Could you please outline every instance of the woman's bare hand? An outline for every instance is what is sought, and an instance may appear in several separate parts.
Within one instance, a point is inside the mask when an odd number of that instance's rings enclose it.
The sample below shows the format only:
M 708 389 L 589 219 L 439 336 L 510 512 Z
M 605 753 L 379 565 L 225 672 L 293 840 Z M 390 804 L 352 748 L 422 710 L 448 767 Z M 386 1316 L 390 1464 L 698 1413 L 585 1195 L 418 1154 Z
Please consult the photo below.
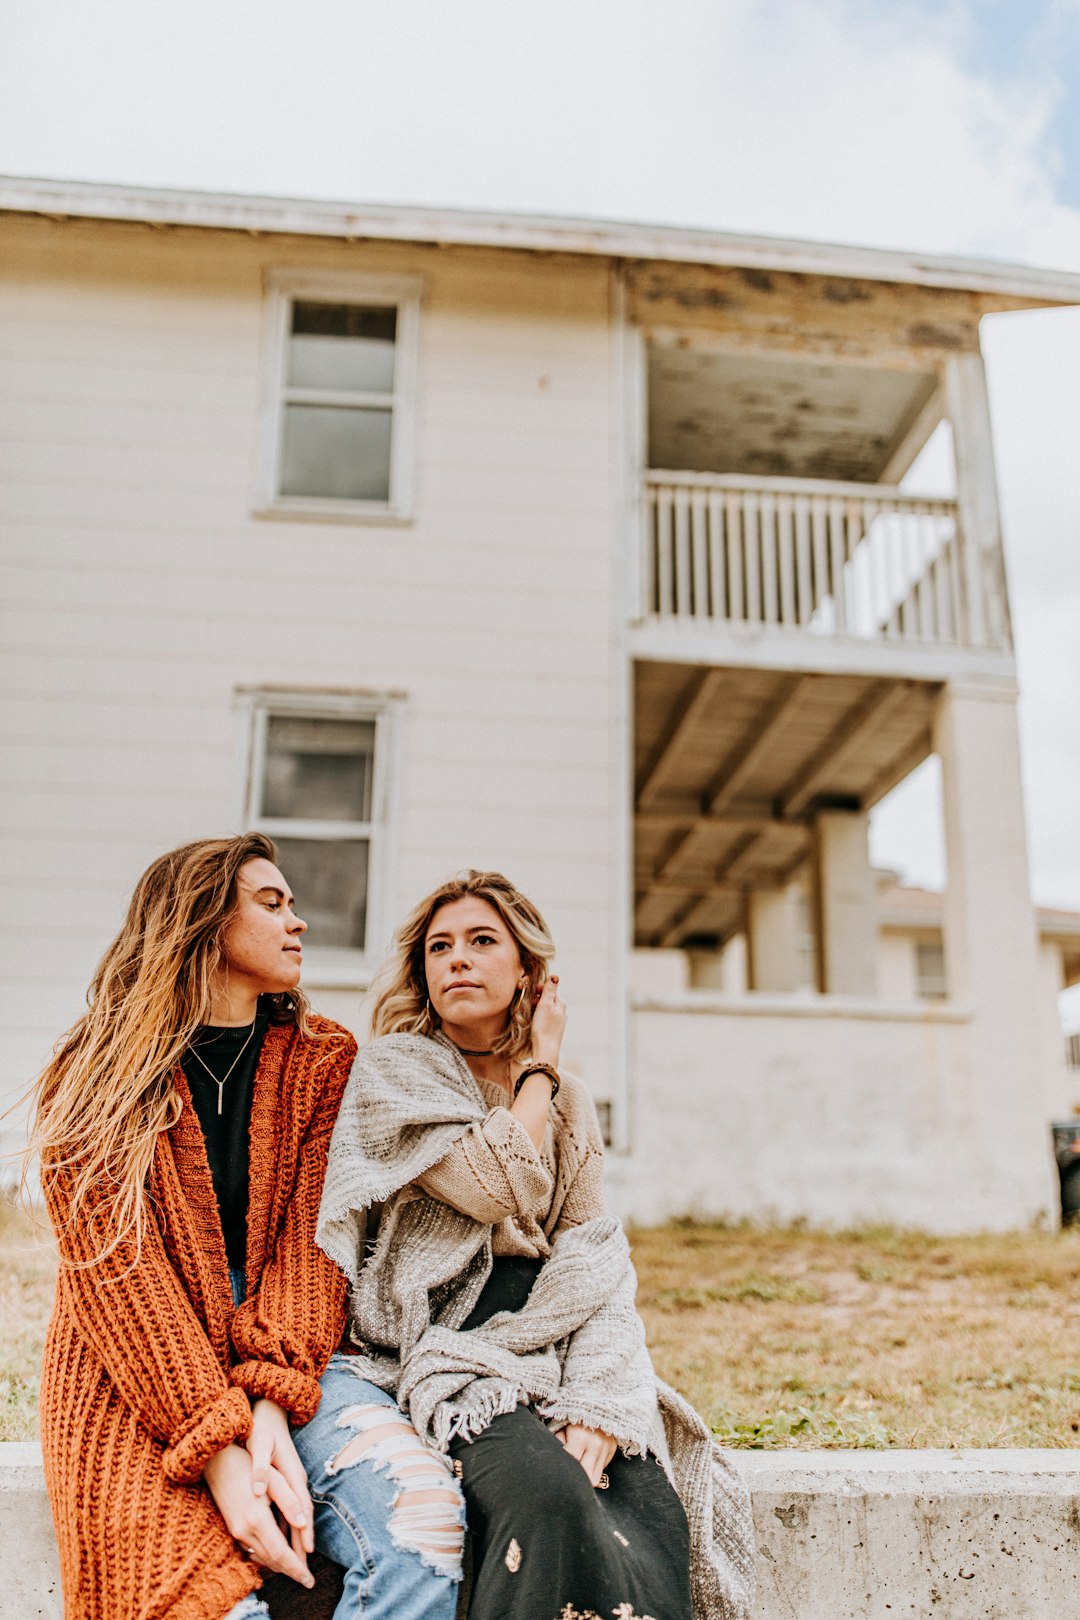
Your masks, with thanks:
M 567 1016 L 567 1005 L 558 993 L 559 975 L 552 975 L 545 982 L 533 1013 L 531 1032 L 532 1057 L 535 1061 L 548 1063 L 557 1068 Z
M 314 1584 L 305 1557 L 289 1544 L 277 1522 L 274 1511 L 275 1504 L 294 1528 L 305 1512 L 288 1482 L 277 1468 L 271 1467 L 264 1492 L 256 1494 L 253 1486 L 251 1457 L 245 1447 L 234 1443 L 223 1448 L 206 1465 L 203 1476 L 229 1531 L 241 1547 L 262 1567 L 287 1576 L 310 1589 Z
M 571 1424 L 558 1431 L 558 1438 L 570 1454 L 580 1462 L 593 1486 L 598 1487 L 608 1464 L 617 1450 L 617 1440 L 601 1431 L 581 1425 Z
M 252 1487 L 256 1496 L 263 1496 L 268 1492 L 290 1526 L 290 1536 L 294 1550 L 302 1556 L 314 1551 L 313 1513 L 305 1470 L 293 1443 L 287 1415 L 283 1408 L 271 1400 L 265 1398 L 254 1401 L 252 1409 L 252 1429 L 246 1444 L 252 1467 Z M 299 1511 L 290 1511 L 285 1502 L 278 1500 L 271 1483 L 274 1469 L 283 1478 L 290 1492 L 290 1499 L 299 1505 Z

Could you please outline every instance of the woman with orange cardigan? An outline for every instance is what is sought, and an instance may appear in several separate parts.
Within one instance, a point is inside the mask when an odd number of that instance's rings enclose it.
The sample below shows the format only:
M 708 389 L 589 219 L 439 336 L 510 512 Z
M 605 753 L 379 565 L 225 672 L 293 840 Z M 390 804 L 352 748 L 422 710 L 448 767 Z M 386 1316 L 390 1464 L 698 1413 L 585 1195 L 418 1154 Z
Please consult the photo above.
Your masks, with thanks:
M 312 1420 L 320 1401 L 320 1378 L 344 1331 L 346 1281 L 313 1241 L 329 1139 L 356 1047 L 348 1032 L 312 1013 L 299 985 L 303 932 L 270 839 L 253 834 L 188 844 L 153 863 L 138 884 L 123 927 L 96 972 L 87 1011 L 62 1041 L 39 1081 L 33 1142 L 62 1260 L 40 1387 L 45 1471 L 58 1534 L 66 1614 L 73 1620 L 242 1620 L 270 1613 L 256 1593 L 266 1570 L 312 1585 L 306 1557 L 316 1545 L 348 1569 L 338 1614 L 450 1620 L 454 1613 L 462 1536 L 460 1494 L 446 1464 L 426 1451 L 389 1402 L 386 1423 L 400 1464 L 388 1468 L 382 1449 L 340 1435 L 340 1455 L 327 1463 L 334 1490 L 313 1504 L 291 1430 Z M 423 1486 L 411 1521 L 396 1511 L 400 1497 Z

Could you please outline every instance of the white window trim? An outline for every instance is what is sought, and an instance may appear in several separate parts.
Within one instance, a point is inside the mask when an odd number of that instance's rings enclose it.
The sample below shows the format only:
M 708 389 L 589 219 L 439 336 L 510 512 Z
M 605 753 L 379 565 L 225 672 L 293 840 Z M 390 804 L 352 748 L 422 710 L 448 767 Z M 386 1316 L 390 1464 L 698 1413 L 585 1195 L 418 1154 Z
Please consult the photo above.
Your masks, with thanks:
M 273 268 L 266 271 L 261 394 L 254 514 L 259 517 L 356 523 L 403 524 L 413 517 L 415 426 L 417 399 L 417 363 L 422 279 L 415 276 L 384 277 L 358 273 Z M 392 414 L 389 498 L 386 502 L 278 495 L 278 491 L 291 302 L 297 299 L 397 308 L 393 394 L 387 395 Z
M 398 770 L 398 736 L 404 697 L 399 692 L 310 690 L 263 687 L 238 689 L 237 698 L 247 720 L 246 774 L 242 786 L 242 819 L 246 830 L 263 831 L 271 838 L 295 836 L 326 838 L 366 836 L 370 838 L 365 949 L 320 947 L 316 941 L 305 943 L 303 982 L 305 989 L 332 988 L 366 989 L 386 950 L 394 926 L 390 914 L 396 856 L 393 807 Z M 262 780 L 268 718 L 286 714 L 299 718 L 373 720 L 376 727 L 371 821 L 341 823 L 260 816 L 259 797 Z M 298 897 L 301 916 L 303 896 Z

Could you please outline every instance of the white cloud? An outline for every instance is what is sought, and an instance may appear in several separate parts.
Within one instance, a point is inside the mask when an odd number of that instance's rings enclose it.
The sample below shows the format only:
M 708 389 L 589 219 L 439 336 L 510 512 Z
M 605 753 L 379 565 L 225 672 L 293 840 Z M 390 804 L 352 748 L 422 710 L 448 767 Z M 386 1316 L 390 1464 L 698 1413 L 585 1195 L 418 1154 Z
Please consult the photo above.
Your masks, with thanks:
M 25 9 L 15 34 L 37 65 L 30 84 L 17 48 L 8 52 L 0 115 L 0 162 L 19 171 L 246 189 L 611 214 L 887 244 L 1004 253 L 1024 252 L 1027 232 L 1054 207 L 1037 146 L 1053 101 L 1053 85 L 1023 99 L 973 78 L 949 52 L 948 31 L 899 12 L 829 0 L 724 0 L 605 0 L 582 7 L 577 0 L 459 0 L 451 8 L 436 0 L 307 0 L 241 0 L 138 6 L 127 0 L 55 0 Z
M 994 82 L 971 68 L 976 5 L 959 0 L 938 7 L 834 0 L 489 0 L 232 0 L 163 0 L 150 6 L 129 0 L 9 0 L 6 53 L 0 65 L 0 167 L 15 172 L 174 185 L 618 216 L 959 253 L 984 253 L 1080 269 L 1080 214 L 1056 199 L 1045 134 L 1059 94 L 1053 61 Z M 1080 410 L 1080 311 L 1001 317 L 988 325 L 987 345 L 1024 689 L 1024 741 L 1036 892 L 1080 907 L 1080 855 L 1077 845 L 1080 564 L 1074 485 Z M 933 864 L 903 833 L 913 870 Z

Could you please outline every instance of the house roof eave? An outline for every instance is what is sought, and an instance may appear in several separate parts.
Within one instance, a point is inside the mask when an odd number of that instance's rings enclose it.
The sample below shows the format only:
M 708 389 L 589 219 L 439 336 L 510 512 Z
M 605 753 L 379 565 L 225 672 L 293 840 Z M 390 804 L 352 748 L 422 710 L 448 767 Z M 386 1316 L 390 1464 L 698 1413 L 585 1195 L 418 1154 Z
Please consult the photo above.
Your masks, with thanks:
M 189 228 L 358 240 L 363 239 L 605 257 L 623 260 L 673 262 L 890 282 L 967 291 L 982 295 L 984 310 L 1080 303 L 1080 274 L 993 261 L 641 223 L 406 205 L 367 204 L 32 178 L 0 176 L 0 212 L 58 219 L 93 219 Z

